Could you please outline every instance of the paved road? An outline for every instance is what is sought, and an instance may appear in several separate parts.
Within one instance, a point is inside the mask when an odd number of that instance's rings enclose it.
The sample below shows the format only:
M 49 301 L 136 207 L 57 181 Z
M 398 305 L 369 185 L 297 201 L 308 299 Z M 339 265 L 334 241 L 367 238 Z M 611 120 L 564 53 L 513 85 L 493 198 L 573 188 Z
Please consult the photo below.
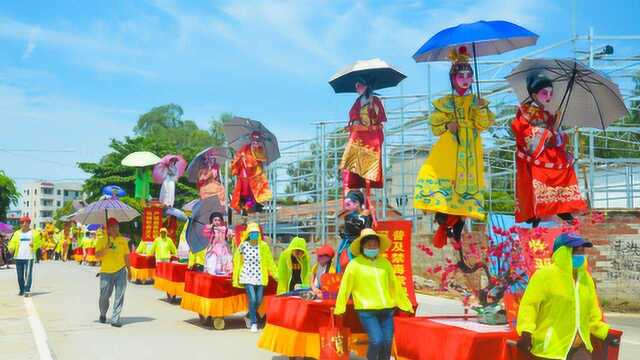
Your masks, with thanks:
M 38 351 L 38 344 L 45 352 L 50 351 L 53 359 L 66 360 L 86 359 L 107 360 L 134 358 L 138 360 L 151 359 L 155 360 L 238 359 L 281 359 L 257 348 L 256 343 L 259 335 L 250 333 L 244 326 L 244 322 L 239 316 L 227 321 L 227 330 L 217 331 L 201 327 L 193 314 L 165 301 L 163 295 L 152 286 L 128 285 L 122 319 L 124 326 L 118 329 L 97 322 L 97 310 L 98 280 L 95 276 L 97 269 L 78 265 L 74 263 L 55 263 L 49 262 L 37 265 L 34 278 L 34 297 L 26 299 L 16 296 L 15 269 L 0 271 L 0 359 L 7 360 L 42 359 Z M 610 315 L 609 319 L 616 327 L 626 331 L 623 340 L 623 359 L 640 359 L 640 316 Z M 418 310 L 420 315 L 461 313 L 462 309 L 459 303 L 450 300 L 431 297 L 422 297 L 418 300 L 425 305 Z

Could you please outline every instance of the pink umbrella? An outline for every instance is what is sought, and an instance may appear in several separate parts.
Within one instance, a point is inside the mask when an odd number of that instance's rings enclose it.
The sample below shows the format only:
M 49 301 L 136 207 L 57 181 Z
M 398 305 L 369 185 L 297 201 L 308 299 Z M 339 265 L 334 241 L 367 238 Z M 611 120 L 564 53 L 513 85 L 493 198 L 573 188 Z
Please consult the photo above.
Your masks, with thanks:
M 178 155 L 166 155 L 154 166 L 153 171 L 153 178 L 154 182 L 160 184 L 164 181 L 167 174 L 176 170 L 176 174 L 172 174 L 176 180 L 184 174 L 187 164 L 186 160 L 182 156 Z M 175 166 L 172 170 L 172 163 L 175 158 Z

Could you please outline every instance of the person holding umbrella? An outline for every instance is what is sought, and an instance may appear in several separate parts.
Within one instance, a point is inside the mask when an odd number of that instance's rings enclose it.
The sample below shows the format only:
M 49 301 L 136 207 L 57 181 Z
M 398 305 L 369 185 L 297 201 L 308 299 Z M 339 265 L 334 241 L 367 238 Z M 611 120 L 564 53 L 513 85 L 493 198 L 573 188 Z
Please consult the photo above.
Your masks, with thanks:
M 42 246 L 41 232 L 30 228 L 31 220 L 28 216 L 24 216 L 20 219 L 21 227 L 13 235 L 8 245 L 8 249 L 13 255 L 17 272 L 17 277 L 19 288 L 19 296 L 29 297 L 32 285 L 33 265 L 37 250 Z
M 433 240 L 436 247 L 443 247 L 446 243 L 448 232 L 456 242 L 460 242 L 465 219 L 467 217 L 482 221 L 485 217 L 483 192 L 484 187 L 483 162 L 483 151 L 480 133 L 486 130 L 493 124 L 495 116 L 488 108 L 489 102 L 471 93 L 474 76 L 474 72 L 469 62 L 469 56 L 465 45 L 450 51 L 449 56 L 451 63 L 449 77 L 452 93 L 433 101 L 434 110 L 430 118 L 433 135 L 440 137 L 432 148 L 428 157 L 418 172 L 414 197 L 414 206 L 425 212 L 434 212 L 436 222 L 441 226 Z
M 556 215 L 568 222 L 572 222 L 573 218 L 572 214 L 586 209 L 587 205 L 581 194 L 574 167 L 574 159 L 566 150 L 568 135 L 555 128 L 558 117 L 547 110 L 553 98 L 553 81 L 542 73 L 531 72 L 525 81 L 529 98 L 521 103 L 511 126 L 516 142 L 516 222 L 524 222 L 531 223 L 533 227 L 537 227 L 541 219 Z
M 129 253 L 128 240 L 119 233 L 119 222 L 114 218 L 109 218 L 107 221 L 106 237 L 104 231 L 99 231 L 96 246 L 96 255 L 101 262 L 100 274 L 99 319 L 100 323 L 106 323 L 106 317 L 109 306 L 110 298 L 115 287 L 115 294 L 112 315 L 110 323 L 114 327 L 121 327 L 120 319 L 120 315 L 122 311 L 127 280 L 131 278 L 131 273 L 129 270 L 129 261 L 128 257 Z
M 268 159 L 267 154 L 264 149 L 262 135 L 259 131 L 255 131 L 250 134 L 250 142 L 241 147 L 236 153 L 231 165 L 231 174 L 237 177 L 236 184 L 232 196 L 231 207 L 237 211 L 245 213 L 256 212 L 260 212 L 264 204 L 272 199 L 272 193 L 264 169 L 265 163 Z
M 346 129 L 349 133 L 349 138 L 339 166 L 342 171 L 344 196 L 352 189 L 365 188 L 366 207 L 370 209 L 369 196 L 370 188 L 382 188 L 383 184 L 382 171 L 382 148 L 384 139 L 383 124 L 387 120 L 385 111 L 381 100 L 373 91 L 397 86 L 406 76 L 381 59 L 375 58 L 367 60 L 360 60 L 340 70 L 330 78 L 329 83 L 336 93 L 357 93 L 358 97 L 349 111 L 349 120 Z

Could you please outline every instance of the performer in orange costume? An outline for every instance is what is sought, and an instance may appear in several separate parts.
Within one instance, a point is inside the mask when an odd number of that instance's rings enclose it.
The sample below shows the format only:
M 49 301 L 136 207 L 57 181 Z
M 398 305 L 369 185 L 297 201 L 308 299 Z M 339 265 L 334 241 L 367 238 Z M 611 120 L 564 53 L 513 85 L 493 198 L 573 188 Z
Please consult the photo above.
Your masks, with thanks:
M 542 218 L 556 215 L 568 222 L 572 222 L 574 213 L 586 209 L 587 205 L 581 195 L 573 165 L 574 159 L 566 150 L 567 135 L 555 128 L 557 116 L 544 109 L 551 101 L 553 93 L 553 85 L 551 80 L 538 74 L 532 74 L 527 79 L 527 89 L 531 99 L 522 103 L 512 123 L 512 128 L 516 141 L 516 222 L 531 222 L 535 228 Z
M 251 212 L 258 212 L 262 210 L 263 204 L 272 199 L 272 195 L 266 175 L 264 171 L 264 163 L 267 159 L 262 143 L 262 138 L 260 132 L 253 132 L 251 135 L 251 142 L 245 145 L 237 152 L 231 165 L 231 172 L 237 179 L 232 197 L 231 207 L 237 211 L 246 213 Z

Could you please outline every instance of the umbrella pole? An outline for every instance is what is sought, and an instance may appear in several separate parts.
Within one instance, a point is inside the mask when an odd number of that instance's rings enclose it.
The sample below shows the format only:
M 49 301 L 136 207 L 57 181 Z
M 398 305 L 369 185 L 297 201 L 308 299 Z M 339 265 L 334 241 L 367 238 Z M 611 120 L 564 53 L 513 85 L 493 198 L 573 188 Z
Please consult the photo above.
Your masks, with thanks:
M 472 45 L 474 61 L 474 69 L 476 76 L 476 90 L 478 98 L 480 98 L 479 80 L 479 76 L 477 62 L 476 49 L 476 45 L 474 41 L 472 44 Z
M 555 129 L 559 129 L 562 124 L 566 111 L 568 104 L 572 91 L 574 85 L 575 79 L 577 72 L 576 67 L 576 63 L 574 63 L 574 70 L 573 68 L 571 79 L 570 79 L 560 104 L 559 109 L 560 111 L 561 109 L 561 114 L 560 121 Z M 563 105 L 564 106 L 564 110 L 562 110 Z M 566 98 L 566 103 L 565 101 Z

